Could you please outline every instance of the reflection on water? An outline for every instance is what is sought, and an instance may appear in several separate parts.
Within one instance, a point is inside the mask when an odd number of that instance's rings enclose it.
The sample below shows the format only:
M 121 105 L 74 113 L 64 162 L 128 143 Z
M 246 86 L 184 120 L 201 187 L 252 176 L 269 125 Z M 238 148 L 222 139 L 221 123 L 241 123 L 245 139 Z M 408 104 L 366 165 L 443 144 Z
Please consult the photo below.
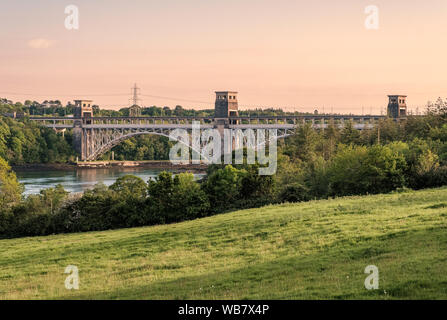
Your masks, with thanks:
M 58 184 L 62 184 L 65 189 L 70 192 L 81 192 L 92 187 L 96 184 L 101 182 L 108 186 L 114 183 L 116 179 L 127 174 L 131 174 L 139 177 L 146 181 L 157 176 L 159 172 L 160 172 L 166 169 L 157 169 L 132 168 L 104 168 L 100 169 L 76 169 L 72 171 L 60 171 L 56 170 L 52 171 L 18 171 L 16 172 L 18 180 L 25 185 L 25 195 L 34 194 L 38 194 L 43 189 L 56 186 Z M 196 178 L 200 178 L 204 174 L 195 174 Z

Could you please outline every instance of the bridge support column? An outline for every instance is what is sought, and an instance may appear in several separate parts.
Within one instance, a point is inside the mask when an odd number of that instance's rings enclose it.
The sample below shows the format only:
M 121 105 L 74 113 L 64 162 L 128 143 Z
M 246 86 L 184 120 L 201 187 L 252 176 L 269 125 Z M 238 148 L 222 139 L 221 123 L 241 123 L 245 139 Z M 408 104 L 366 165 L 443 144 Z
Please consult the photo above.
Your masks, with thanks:
M 80 159 L 83 160 L 85 160 L 84 155 L 84 147 L 83 149 L 84 143 L 84 138 L 83 129 L 80 127 L 74 127 L 73 130 L 73 146 L 76 152 L 80 155 Z
M 224 131 L 229 125 L 229 120 L 226 118 L 216 118 L 215 121 L 214 125 L 214 129 L 217 129 L 220 135 L 221 139 L 221 156 L 223 157 L 226 151 L 224 146 L 225 142 L 224 135 Z

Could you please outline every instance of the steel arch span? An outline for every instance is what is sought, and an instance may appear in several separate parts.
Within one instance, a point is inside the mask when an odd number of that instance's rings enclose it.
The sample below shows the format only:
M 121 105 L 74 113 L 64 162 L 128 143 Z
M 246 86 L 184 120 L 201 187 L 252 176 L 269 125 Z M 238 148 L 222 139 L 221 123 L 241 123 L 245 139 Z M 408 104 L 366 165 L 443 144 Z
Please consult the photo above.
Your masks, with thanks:
M 186 146 L 192 150 L 196 152 L 201 152 L 194 148 L 188 143 L 186 143 L 180 139 L 173 138 L 168 133 L 161 131 L 148 131 L 126 132 L 118 132 L 109 133 L 100 131 L 99 132 L 95 132 L 89 140 L 94 140 L 87 149 L 87 153 L 86 160 L 91 161 L 95 160 L 101 155 L 105 153 L 122 142 L 133 137 L 144 135 L 154 135 L 166 137 L 172 141 L 178 142 Z M 88 135 L 85 139 L 89 139 Z
M 168 138 L 172 141 L 176 141 L 186 146 L 191 150 L 201 154 L 205 160 L 210 160 L 198 150 L 189 143 L 189 139 L 187 143 L 175 136 L 171 136 L 171 132 L 176 129 L 115 129 L 93 128 L 83 128 L 81 133 L 81 154 L 83 154 L 82 160 L 91 161 L 96 160 L 101 155 L 105 153 L 122 142 L 133 137 L 147 134 L 161 136 Z M 285 138 L 294 134 L 294 130 L 288 129 L 279 129 L 277 135 L 257 144 L 256 147 L 258 148 L 274 140 Z M 221 146 L 224 146 L 223 137 L 221 137 Z M 190 138 L 191 130 L 186 130 Z M 256 128 L 260 130 L 265 128 Z

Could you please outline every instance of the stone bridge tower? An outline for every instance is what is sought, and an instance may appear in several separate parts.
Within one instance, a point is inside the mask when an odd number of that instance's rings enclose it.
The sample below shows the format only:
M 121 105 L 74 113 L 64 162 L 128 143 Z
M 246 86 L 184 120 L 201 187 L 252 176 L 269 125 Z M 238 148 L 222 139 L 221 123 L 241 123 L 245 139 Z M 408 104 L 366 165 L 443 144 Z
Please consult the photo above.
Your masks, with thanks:
M 75 100 L 74 112 L 74 116 L 73 141 L 73 146 L 75 151 L 79 153 L 82 159 L 86 159 L 88 145 L 86 135 L 83 131 L 82 124 L 90 124 L 92 123 L 91 119 L 93 116 L 92 100 Z
M 406 118 L 407 114 L 407 109 L 406 100 L 407 96 L 403 95 L 389 95 L 389 102 L 387 110 L 388 116 L 395 119 L 402 118 Z
M 74 113 L 74 118 L 86 118 L 93 117 L 93 115 L 92 100 L 75 100 Z
M 216 91 L 215 114 L 216 122 L 223 123 L 227 125 L 230 124 L 228 117 L 236 117 L 239 115 L 238 111 L 238 107 L 237 92 L 231 91 Z
M 222 138 L 221 143 L 221 154 L 223 155 L 230 151 L 224 149 L 224 129 L 229 127 L 230 124 L 237 124 L 237 120 L 231 120 L 230 117 L 235 117 L 239 116 L 238 107 L 237 92 L 233 91 L 216 91 L 215 110 L 214 128 L 218 130 Z

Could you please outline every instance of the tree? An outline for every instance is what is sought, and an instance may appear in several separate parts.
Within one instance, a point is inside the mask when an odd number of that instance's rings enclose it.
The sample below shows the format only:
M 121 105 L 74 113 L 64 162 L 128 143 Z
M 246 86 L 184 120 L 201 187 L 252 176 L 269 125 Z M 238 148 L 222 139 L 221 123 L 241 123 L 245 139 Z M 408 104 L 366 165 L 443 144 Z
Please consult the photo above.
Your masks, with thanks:
M 177 105 L 174 110 L 174 115 L 179 116 L 183 116 L 185 112 L 185 111 L 182 106 L 178 105 Z
M 8 152 L 7 141 L 9 135 L 10 137 L 11 131 L 10 133 L 9 127 L 5 122 L 4 123 L 0 117 L 0 157 L 6 158 Z
M 270 202 L 274 192 L 275 188 L 275 178 L 271 175 L 259 175 L 259 164 L 254 164 L 245 166 L 245 173 L 243 173 L 241 178 L 240 195 L 242 198 L 248 200 L 248 199 L 255 200 L 260 203 L 266 203 Z
M 369 148 L 365 147 L 353 146 L 342 147 L 334 158 L 328 171 L 329 178 L 330 192 L 333 195 L 348 195 L 372 193 L 386 193 L 405 185 L 405 178 L 404 174 L 406 167 L 406 162 L 403 155 L 385 146 L 376 145 Z
M 418 158 L 415 166 L 415 170 L 417 175 L 423 175 L 438 168 L 439 167 L 438 156 L 435 154 L 430 150 L 426 150 L 421 154 L 420 154 Z
M 299 161 L 293 161 L 286 155 L 278 151 L 277 164 L 277 171 L 275 177 L 277 186 L 280 187 L 290 184 L 298 182 L 299 183 L 303 183 L 305 169 L 302 162 L 298 160 Z
M 305 162 L 311 161 L 315 156 L 316 149 L 319 142 L 321 138 L 311 124 L 308 123 L 298 127 L 296 134 L 288 138 L 286 147 L 284 153 L 292 159 L 298 159 Z
M 324 136 L 325 140 L 323 147 L 324 155 L 325 159 L 328 159 L 332 157 L 332 156 L 335 152 L 337 141 L 339 141 L 340 137 L 340 133 L 333 120 L 331 120 L 327 128 L 324 132 Z
M 177 220 L 192 219 L 202 217 L 209 213 L 210 205 L 208 198 L 204 191 L 200 187 L 200 185 L 196 182 L 192 173 L 181 173 L 175 176 L 174 181 L 175 189 L 174 187 L 173 199 L 177 205 L 176 211 L 179 213 L 173 218 Z
M 345 144 L 358 144 L 360 140 L 360 135 L 359 130 L 357 130 L 352 122 L 353 121 L 348 121 L 347 123 L 346 121 L 344 128 L 342 129 L 341 136 L 341 142 Z
M 228 165 L 223 168 L 215 170 L 214 172 L 210 173 L 203 187 L 210 200 L 213 205 L 213 209 L 217 212 L 230 208 L 234 205 L 236 201 L 240 199 L 241 182 L 243 175 L 247 172 L 244 170 L 239 170 L 230 165 Z
M 441 98 L 439 96 L 435 103 L 429 102 L 427 105 L 427 113 L 430 115 L 437 115 L 443 117 L 441 118 L 446 118 L 447 116 L 447 100 L 445 101 Z
M 109 188 L 114 191 L 118 193 L 123 197 L 130 197 L 145 198 L 147 194 L 147 186 L 143 179 L 133 175 L 125 175 L 125 176 L 118 178 Z
M 0 118 L 0 155 L 11 164 L 36 163 L 59 162 L 64 162 L 70 159 L 74 158 L 74 152 L 71 146 L 71 134 L 67 133 L 64 137 L 57 135 L 53 129 L 43 127 L 36 123 L 26 120 L 18 121 L 8 118 Z
M 11 205 L 20 201 L 22 193 L 24 189 L 22 184 L 19 183 L 14 172 L 11 169 L 7 162 L 2 158 L 0 158 L 0 209 L 11 206 Z
M 305 184 L 309 190 L 309 196 L 316 198 L 325 197 L 328 195 L 329 191 L 328 162 L 322 156 L 318 156 L 315 160 L 308 164 L 305 174 L 304 178 Z
M 174 177 L 171 173 L 163 171 L 154 180 L 150 180 L 148 184 L 148 198 L 146 202 L 146 208 L 149 216 L 151 216 L 151 223 L 162 223 L 178 221 L 205 216 L 209 211 L 210 204 L 206 195 L 200 188 L 198 184 L 194 180 L 193 174 L 182 173 Z
M 380 143 L 383 144 L 398 140 L 399 140 L 400 136 L 400 125 L 393 120 L 391 119 L 387 119 L 383 120 L 380 120 L 378 124 L 376 125 L 378 126 L 377 130 L 374 130 L 376 141 L 379 140 L 379 139 L 378 135 L 380 131 Z
M 62 202 L 69 193 L 65 190 L 61 184 L 59 184 L 54 188 L 50 188 L 42 190 L 40 192 L 41 199 L 46 208 L 50 208 L 50 213 L 53 214 L 56 208 L 58 208 Z

